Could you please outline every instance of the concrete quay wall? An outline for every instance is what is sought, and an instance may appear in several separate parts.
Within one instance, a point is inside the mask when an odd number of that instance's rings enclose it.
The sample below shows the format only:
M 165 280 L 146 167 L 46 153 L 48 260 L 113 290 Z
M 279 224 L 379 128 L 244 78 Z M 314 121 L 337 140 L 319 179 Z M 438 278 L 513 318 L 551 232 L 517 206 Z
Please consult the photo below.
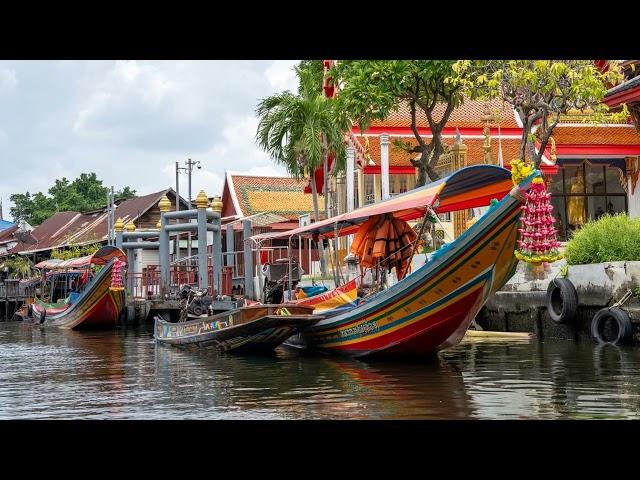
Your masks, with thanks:
M 575 285 L 578 298 L 578 308 L 576 317 L 573 322 L 566 324 L 555 323 L 549 316 L 547 310 L 547 288 L 550 281 L 558 275 L 563 267 L 564 262 L 558 262 L 548 267 L 546 271 L 533 269 L 528 265 L 521 263 L 515 275 L 502 289 L 492 296 L 476 318 L 476 323 L 485 330 L 534 333 L 539 339 L 550 338 L 592 342 L 591 333 L 591 321 L 598 310 L 612 305 L 623 297 L 630 288 L 634 293 L 632 297 L 620 307 L 629 315 L 633 325 L 633 343 L 640 343 L 640 299 L 636 294 L 640 281 L 640 262 L 612 262 L 588 265 L 569 266 L 566 277 Z

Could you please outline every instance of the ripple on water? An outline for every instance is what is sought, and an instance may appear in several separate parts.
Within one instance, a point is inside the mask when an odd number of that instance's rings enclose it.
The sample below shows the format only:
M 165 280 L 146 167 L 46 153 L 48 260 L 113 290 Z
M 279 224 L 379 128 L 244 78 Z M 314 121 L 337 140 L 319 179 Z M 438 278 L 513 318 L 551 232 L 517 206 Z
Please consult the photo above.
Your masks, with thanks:
M 150 329 L 85 332 L 65 331 L 18 323 L 2 323 L 0 332 L 0 418 L 171 419 L 334 419 L 549 418 L 640 418 L 640 353 L 635 348 L 605 348 L 568 342 L 506 341 L 466 341 L 431 361 L 411 363 L 369 362 L 306 354 L 281 348 L 272 355 L 256 356 L 219 355 L 209 351 L 187 351 L 155 345 Z

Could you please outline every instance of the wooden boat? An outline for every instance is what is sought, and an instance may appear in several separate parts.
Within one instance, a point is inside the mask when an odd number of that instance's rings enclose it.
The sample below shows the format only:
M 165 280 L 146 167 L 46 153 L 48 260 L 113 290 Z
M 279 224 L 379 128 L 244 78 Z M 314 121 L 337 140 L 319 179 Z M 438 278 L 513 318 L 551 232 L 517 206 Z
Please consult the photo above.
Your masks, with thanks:
M 161 316 L 155 316 L 154 336 L 157 342 L 179 346 L 196 345 L 200 347 L 212 347 L 222 352 L 260 352 L 271 351 L 289 337 L 314 324 L 324 317 L 312 315 L 314 307 L 273 305 L 256 305 L 233 310 L 204 318 L 175 323 L 166 322 Z
M 424 216 L 429 210 L 441 213 L 491 205 L 486 213 L 454 241 L 436 251 L 427 263 L 389 288 L 374 294 L 352 308 L 327 317 L 285 343 L 289 345 L 357 357 L 374 356 L 426 356 L 459 343 L 476 315 L 489 297 L 513 275 L 517 262 L 514 256 L 516 246 L 518 221 L 524 196 L 537 172 L 514 187 L 509 170 L 489 165 L 480 165 L 464 168 L 441 180 L 373 205 L 369 205 L 347 213 L 286 232 L 268 233 L 251 237 L 256 241 L 280 237 L 333 237 L 335 231 L 341 236 L 356 233 L 359 227 L 372 216 L 386 214 L 406 221 Z
M 93 266 L 103 266 L 92 279 L 88 279 L 86 284 L 81 291 L 71 291 L 54 303 L 47 303 L 40 299 L 36 299 L 32 307 L 32 317 L 34 321 L 45 325 L 69 329 L 114 327 L 125 304 L 125 293 L 122 283 L 120 270 L 126 262 L 126 256 L 122 250 L 112 246 L 104 246 L 92 255 L 63 261 L 57 260 L 46 260 L 34 266 L 43 270 L 45 285 L 48 271 L 50 276 L 54 275 L 71 275 L 75 273 L 89 277 Z

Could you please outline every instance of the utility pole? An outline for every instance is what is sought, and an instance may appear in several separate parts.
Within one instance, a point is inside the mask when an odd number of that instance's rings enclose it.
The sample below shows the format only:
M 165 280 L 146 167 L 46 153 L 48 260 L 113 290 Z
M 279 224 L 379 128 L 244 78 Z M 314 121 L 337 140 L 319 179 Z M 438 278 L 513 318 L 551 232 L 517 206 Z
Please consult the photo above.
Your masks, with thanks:
M 175 163 L 176 172 L 175 170 L 176 176 L 176 211 L 180 211 L 180 206 L 179 183 L 179 163 L 177 160 Z M 179 260 L 180 248 L 180 233 L 178 232 L 175 237 L 175 255 L 174 260 L 177 265 Z
M 112 184 L 111 189 L 111 202 L 110 211 L 111 219 L 110 223 L 111 229 L 109 233 L 110 239 L 111 240 L 110 245 L 115 245 L 115 233 L 114 229 L 115 221 L 115 196 L 114 187 Z
M 190 157 L 187 162 L 188 168 L 188 210 L 191 210 L 192 208 L 191 200 L 192 196 L 191 186 L 192 184 L 191 180 L 192 176 L 192 168 L 193 166 Z M 192 263 L 192 258 L 191 260 L 192 252 L 192 236 L 191 231 L 189 231 L 187 241 L 187 255 L 189 259 L 188 261 L 190 266 Z M 191 220 L 188 221 L 191 223 Z
M 111 231 L 112 233 L 111 214 L 111 195 L 109 189 L 107 192 L 107 238 L 107 245 L 112 245 L 111 238 L 112 238 Z M 0 213 L 0 220 L 1 218 L 1 211 Z
M 191 210 L 192 208 L 191 199 L 192 191 L 191 193 L 193 167 L 197 165 L 198 170 L 202 168 L 200 161 L 192 161 L 190 157 L 185 163 L 188 166 L 184 167 L 179 167 L 176 161 L 176 186 L 178 183 L 177 179 L 179 170 L 185 171 L 188 175 L 188 209 Z M 189 231 L 187 241 L 187 254 L 189 265 L 193 262 L 191 260 L 192 252 L 192 244 L 191 233 Z M 205 249 L 206 247 L 206 238 L 204 239 L 199 239 L 199 245 L 203 240 Z M 178 205 L 175 210 L 179 210 Z M 179 233 L 177 238 L 179 239 Z M 178 188 L 177 191 L 178 194 Z

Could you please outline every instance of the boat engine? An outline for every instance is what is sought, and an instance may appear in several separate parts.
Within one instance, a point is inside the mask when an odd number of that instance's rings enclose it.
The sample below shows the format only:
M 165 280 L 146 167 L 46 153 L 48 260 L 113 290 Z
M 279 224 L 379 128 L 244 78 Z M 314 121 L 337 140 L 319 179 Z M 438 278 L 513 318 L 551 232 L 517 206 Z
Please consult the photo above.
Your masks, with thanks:
M 288 288 L 289 274 L 289 261 L 286 257 L 270 263 L 265 264 L 262 269 L 265 279 L 263 291 L 263 298 L 265 303 L 272 304 L 280 304 L 283 300 L 284 294 L 284 290 Z M 294 290 L 302 276 L 303 272 L 300 266 L 296 260 L 292 258 L 292 287 Z
M 181 310 L 185 313 L 187 317 L 198 317 L 211 314 L 211 307 L 213 299 L 208 293 L 207 289 L 200 289 L 192 287 L 189 285 L 184 285 L 180 291 L 181 305 Z

